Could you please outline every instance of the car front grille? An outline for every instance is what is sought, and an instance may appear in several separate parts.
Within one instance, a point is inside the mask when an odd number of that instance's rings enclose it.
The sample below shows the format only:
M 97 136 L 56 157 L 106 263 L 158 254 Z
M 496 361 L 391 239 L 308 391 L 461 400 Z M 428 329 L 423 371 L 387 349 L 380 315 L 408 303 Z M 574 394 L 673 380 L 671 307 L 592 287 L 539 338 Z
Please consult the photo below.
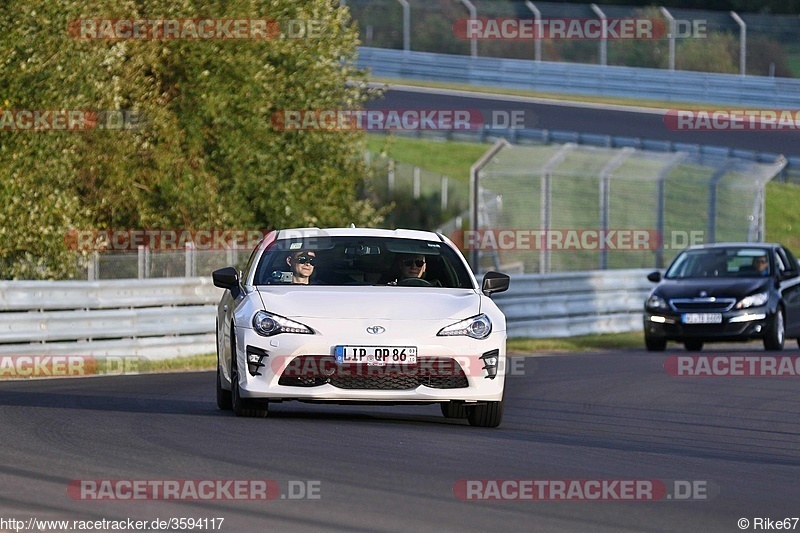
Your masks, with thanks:
M 670 302 L 671 307 L 677 312 L 700 312 L 704 311 L 717 312 L 723 312 L 732 308 L 736 301 L 734 298 L 721 298 L 705 297 L 703 298 L 671 299 Z
M 279 380 L 278 385 L 300 387 L 313 387 L 327 384 L 344 389 L 379 390 L 407 390 L 422 386 L 439 389 L 468 388 L 468 381 L 462 367 L 455 360 L 448 358 L 418 358 L 418 363 L 414 365 L 403 365 L 371 366 L 356 364 L 337 365 L 334 358 L 330 356 L 307 355 L 294 358 L 283 372 Z

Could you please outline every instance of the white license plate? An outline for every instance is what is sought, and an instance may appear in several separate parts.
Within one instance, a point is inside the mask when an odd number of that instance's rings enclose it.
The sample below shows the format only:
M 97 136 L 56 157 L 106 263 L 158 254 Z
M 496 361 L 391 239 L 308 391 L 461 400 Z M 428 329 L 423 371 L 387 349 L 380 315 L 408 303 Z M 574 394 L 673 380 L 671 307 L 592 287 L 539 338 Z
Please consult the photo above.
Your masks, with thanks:
M 683 322 L 686 324 L 718 324 L 722 323 L 722 313 L 688 313 L 683 315 Z
M 337 364 L 365 364 L 373 366 L 384 366 L 388 364 L 416 364 L 417 360 L 417 348 L 410 346 L 359 346 L 341 345 L 335 347 L 334 353 Z

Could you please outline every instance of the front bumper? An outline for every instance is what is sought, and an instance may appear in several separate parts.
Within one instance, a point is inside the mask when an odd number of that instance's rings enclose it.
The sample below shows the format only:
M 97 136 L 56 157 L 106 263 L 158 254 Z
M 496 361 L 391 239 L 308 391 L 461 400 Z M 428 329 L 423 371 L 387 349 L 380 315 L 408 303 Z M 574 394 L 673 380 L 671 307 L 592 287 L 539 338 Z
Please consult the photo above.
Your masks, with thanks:
M 722 322 L 717 324 L 684 324 L 684 313 L 667 313 L 646 311 L 643 318 L 644 331 L 647 336 L 672 341 L 694 340 L 701 341 L 744 341 L 763 338 L 774 316 L 766 306 L 738 310 L 727 311 L 722 313 Z
M 479 340 L 463 337 L 395 337 L 378 341 L 374 338 L 343 336 L 334 339 L 317 335 L 283 334 L 264 338 L 248 328 L 236 328 L 236 353 L 241 397 L 277 400 L 379 402 L 438 402 L 451 400 L 476 401 L 500 401 L 503 396 L 506 362 L 506 331 L 493 331 L 488 339 Z M 321 375 L 336 368 L 332 360 L 335 345 L 354 345 L 417 346 L 421 372 L 432 369 L 462 369 L 464 383 L 456 388 L 440 388 L 442 383 L 421 379 L 418 385 L 411 380 L 394 380 L 396 388 L 388 390 L 378 384 L 382 378 L 371 378 L 367 384 L 356 376 L 366 370 L 366 364 L 355 370 L 353 364 L 342 371 L 343 379 L 337 379 L 338 373 L 327 380 L 315 378 L 301 385 L 284 377 L 288 374 L 296 377 L 297 369 L 308 370 L 310 361 L 311 371 L 322 370 Z M 498 353 L 498 370 L 494 378 L 490 379 L 481 356 L 494 350 Z M 251 375 L 245 358 L 248 351 L 263 353 L 262 364 L 257 369 L 259 375 Z M 381 372 L 380 367 L 371 367 L 373 376 Z M 388 371 L 396 370 L 400 367 L 389 365 Z M 439 365 L 443 361 L 451 361 L 449 365 Z M 438 362 L 433 365 L 427 364 L 433 360 Z M 455 384 L 450 379 L 448 387 Z M 326 360 L 318 364 L 321 357 Z

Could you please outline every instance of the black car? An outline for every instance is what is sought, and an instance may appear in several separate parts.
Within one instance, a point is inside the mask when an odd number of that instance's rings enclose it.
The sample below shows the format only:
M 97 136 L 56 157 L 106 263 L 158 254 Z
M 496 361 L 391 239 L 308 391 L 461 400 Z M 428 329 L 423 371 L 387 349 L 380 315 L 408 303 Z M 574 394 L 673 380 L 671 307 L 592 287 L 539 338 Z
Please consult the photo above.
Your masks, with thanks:
M 687 248 L 676 257 L 663 276 L 658 272 L 649 273 L 648 280 L 658 283 L 645 303 L 644 326 L 646 348 L 651 351 L 663 351 L 668 341 L 682 342 L 689 351 L 701 350 L 705 342 L 762 339 L 766 350 L 782 350 L 785 338 L 800 338 L 800 264 L 787 248 L 778 244 L 750 243 L 718 243 Z

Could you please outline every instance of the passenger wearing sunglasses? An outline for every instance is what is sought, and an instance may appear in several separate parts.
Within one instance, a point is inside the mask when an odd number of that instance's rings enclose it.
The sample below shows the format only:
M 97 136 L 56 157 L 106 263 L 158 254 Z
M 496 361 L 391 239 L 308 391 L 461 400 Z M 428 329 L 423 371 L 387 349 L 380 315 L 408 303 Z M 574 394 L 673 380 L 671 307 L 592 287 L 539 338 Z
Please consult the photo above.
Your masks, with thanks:
M 315 251 L 298 251 L 289 256 L 286 260 L 292 271 L 292 283 L 297 284 L 310 284 L 310 278 L 314 272 L 316 257 Z

